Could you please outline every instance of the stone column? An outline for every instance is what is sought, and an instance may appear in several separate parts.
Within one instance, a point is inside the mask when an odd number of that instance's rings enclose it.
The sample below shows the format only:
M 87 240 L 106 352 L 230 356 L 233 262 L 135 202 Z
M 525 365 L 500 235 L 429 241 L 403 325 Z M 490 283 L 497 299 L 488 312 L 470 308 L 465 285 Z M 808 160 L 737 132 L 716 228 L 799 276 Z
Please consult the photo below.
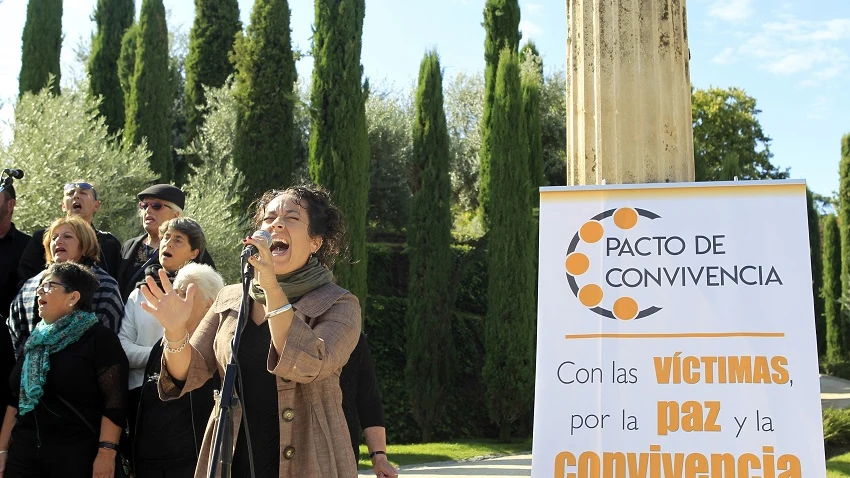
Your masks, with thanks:
M 685 0 L 567 0 L 567 185 L 617 184 L 628 183 L 685 182 L 694 180 L 693 140 L 686 9 Z

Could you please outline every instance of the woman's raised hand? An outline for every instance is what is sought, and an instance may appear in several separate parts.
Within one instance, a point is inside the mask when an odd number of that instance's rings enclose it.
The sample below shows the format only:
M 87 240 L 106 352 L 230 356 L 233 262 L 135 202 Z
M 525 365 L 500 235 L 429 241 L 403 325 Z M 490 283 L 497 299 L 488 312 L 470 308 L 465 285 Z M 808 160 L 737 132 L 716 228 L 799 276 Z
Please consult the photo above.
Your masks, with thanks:
M 181 297 L 174 289 L 164 269 L 159 269 L 159 276 L 161 283 L 161 287 L 148 275 L 145 280 L 146 284 L 139 288 L 146 301 L 141 304 L 142 308 L 156 318 L 164 328 L 167 336 L 175 337 L 178 335 L 182 336 L 186 330 L 186 325 L 191 313 L 195 291 L 195 284 L 190 284 L 187 289 L 185 299 Z

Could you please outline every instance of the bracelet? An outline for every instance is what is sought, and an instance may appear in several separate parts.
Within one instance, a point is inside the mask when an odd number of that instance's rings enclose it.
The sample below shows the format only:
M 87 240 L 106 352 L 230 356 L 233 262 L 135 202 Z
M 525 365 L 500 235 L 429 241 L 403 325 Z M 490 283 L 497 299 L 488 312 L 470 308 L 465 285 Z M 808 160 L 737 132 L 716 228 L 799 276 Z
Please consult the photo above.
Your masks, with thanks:
M 4 454 L 8 453 L 8 450 L 0 450 L 0 454 Z
M 169 341 L 163 334 L 163 342 L 162 342 L 164 349 L 170 353 L 174 353 L 175 354 L 181 352 L 189 342 L 189 334 L 187 329 L 185 337 L 181 341 L 181 345 L 176 348 L 171 348 L 170 344 L 173 342 Z
M 265 319 L 268 319 L 274 316 L 278 315 L 291 309 L 292 309 L 292 303 L 288 303 L 283 306 L 273 311 L 269 312 L 265 315 Z
M 104 441 L 102 441 L 98 443 L 98 448 L 110 449 L 112 450 L 119 451 L 119 447 L 117 444 L 110 442 Z
M 380 454 L 387 456 L 385 451 L 374 451 L 369 454 L 369 458 L 372 459 L 377 455 Z

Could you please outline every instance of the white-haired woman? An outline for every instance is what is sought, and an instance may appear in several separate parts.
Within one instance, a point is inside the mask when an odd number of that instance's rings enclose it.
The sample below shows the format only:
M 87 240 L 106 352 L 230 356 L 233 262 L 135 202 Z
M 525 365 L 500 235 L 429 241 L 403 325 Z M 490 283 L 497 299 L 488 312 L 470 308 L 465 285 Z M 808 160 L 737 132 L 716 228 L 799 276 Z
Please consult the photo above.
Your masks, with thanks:
M 133 447 L 135 478 L 162 477 L 191 478 L 194 473 L 206 424 L 214 406 L 213 391 L 220 388 L 220 378 L 217 373 L 201 387 L 175 400 L 161 401 L 157 388 L 163 349 L 159 341 L 151 351 L 145 370 L 136 424 L 135 442 Z M 184 296 L 189 284 L 193 284 L 196 291 L 191 314 L 187 323 L 187 328 L 190 335 L 194 332 L 224 284 L 222 277 L 208 265 L 190 263 L 180 269 L 173 283 L 174 289 Z

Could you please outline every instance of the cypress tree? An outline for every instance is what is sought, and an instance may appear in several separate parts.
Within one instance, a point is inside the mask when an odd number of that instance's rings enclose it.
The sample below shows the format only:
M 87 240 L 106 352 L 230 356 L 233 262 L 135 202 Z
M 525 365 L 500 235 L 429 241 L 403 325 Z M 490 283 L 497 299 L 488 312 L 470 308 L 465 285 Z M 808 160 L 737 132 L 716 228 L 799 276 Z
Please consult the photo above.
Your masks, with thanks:
M 239 19 L 239 8 L 237 0 L 195 0 L 195 17 L 189 40 L 189 50 L 186 60 L 186 98 L 187 143 L 191 142 L 203 121 L 203 112 L 198 109 L 206 104 L 203 86 L 214 87 L 221 87 L 234 70 L 230 58 L 236 36 L 241 30 L 241 23 Z
M 365 4 L 365 0 L 315 0 L 316 12 L 312 51 L 315 59 L 311 95 L 312 126 L 309 147 L 309 169 L 312 180 L 330 190 L 335 201 L 344 212 L 350 239 L 350 260 L 336 264 L 335 271 L 338 282 L 356 295 L 364 304 L 366 293 L 366 215 L 368 203 L 369 171 L 369 148 L 365 109 L 367 85 L 361 84 L 362 68 L 360 61 Z
M 171 148 L 171 110 L 173 98 L 169 70 L 168 34 L 163 0 L 143 0 L 138 28 L 134 72 L 132 77 L 130 98 L 126 108 L 125 134 L 124 139 L 138 145 L 146 138 L 148 149 L 151 153 L 151 168 L 162 182 L 170 182 L 173 178 L 173 162 Z
M 90 94 L 96 97 L 101 97 L 99 112 L 104 118 L 110 134 L 115 134 L 124 127 L 125 113 L 124 95 L 119 77 L 117 65 L 121 53 L 122 41 L 125 32 L 133 23 L 135 12 L 134 0 L 99 0 L 93 16 L 98 29 L 92 41 L 91 54 L 89 58 L 88 67 Z
M 841 137 L 841 158 L 839 168 L 838 220 L 841 243 L 840 253 L 841 257 L 841 265 L 839 276 L 842 291 L 850 290 L 850 134 Z M 846 306 L 841 304 L 841 315 L 843 323 L 844 344 L 850 347 L 850 325 L 846 318 L 850 312 Z
M 453 378 L 452 305 L 450 286 L 452 273 L 451 231 L 452 219 L 450 208 L 451 192 L 449 173 L 449 139 L 443 103 L 442 76 L 438 54 L 434 51 L 425 54 L 420 66 L 413 130 L 413 168 L 411 217 L 408 229 L 409 271 L 407 319 L 406 364 L 405 375 L 413 414 L 422 432 L 421 436 L 424 443 L 431 441 L 435 427 L 442 419 Z M 435 343 L 440 345 L 440 353 L 433 353 Z
M 123 96 L 123 105 L 129 105 L 132 87 L 132 82 L 134 74 L 138 32 L 138 24 L 133 23 L 125 32 L 122 38 L 120 54 L 117 64 L 117 69 L 119 81 Z M 126 119 L 126 109 L 125 111 L 125 121 Z
M 528 154 L 528 138 L 523 110 L 520 71 L 517 54 L 505 47 L 501 55 L 497 71 L 495 95 L 492 112 L 491 187 L 492 195 L 501 199 L 491 203 L 490 224 L 487 241 L 488 269 L 488 304 L 485 331 L 485 361 L 483 376 L 486 384 L 488 409 L 491 419 L 500 426 L 499 437 L 501 441 L 509 441 L 511 424 L 532 404 L 534 375 L 533 356 L 535 303 L 534 296 L 534 249 L 530 244 L 533 232 L 533 220 L 527 185 L 529 181 L 527 167 L 516 167 L 516 158 L 526 158 Z
M 54 94 L 60 94 L 60 80 L 61 76 L 60 61 L 62 38 L 62 21 L 63 7 L 62 0 L 30 0 L 27 6 L 27 14 L 22 36 L 22 44 L 21 67 L 19 78 L 19 96 L 27 92 L 38 92 L 47 85 L 51 74 L 55 79 L 50 88 Z
M 532 208 L 539 207 L 539 187 L 544 184 L 544 164 L 542 138 L 540 94 L 542 83 L 542 64 L 534 44 L 530 42 L 523 47 L 521 57 L 523 61 L 522 79 L 523 108 L 526 119 L 529 149 L 528 161 L 531 201 Z
M 490 188 L 491 178 L 490 168 L 492 147 L 491 134 L 491 120 L 495 89 L 495 82 L 501 50 L 506 47 L 517 53 L 520 39 L 519 27 L 520 17 L 520 9 L 518 0 L 487 0 L 484 9 L 485 49 L 485 81 L 484 102 L 481 132 L 482 141 L 480 150 L 479 183 L 479 214 L 486 231 L 489 221 L 489 212 L 491 192 Z M 522 160 L 526 158 L 514 158 Z
M 841 307 L 839 301 L 842 291 L 840 272 L 841 268 L 841 241 L 838 222 L 836 216 L 831 214 L 825 217 L 824 221 L 823 244 L 823 290 L 826 325 L 827 359 L 831 362 L 842 361 L 846 356 L 845 328 L 843 323 Z
M 813 296 L 814 300 L 814 312 L 817 342 L 817 348 L 819 357 L 825 356 L 826 352 L 826 325 L 824 315 L 824 300 L 822 295 L 823 277 L 823 260 L 821 247 L 820 220 L 820 216 L 815 206 L 812 192 L 807 187 L 807 209 L 809 233 L 811 267 Z
M 266 190 L 289 185 L 292 179 L 294 148 L 294 84 L 297 76 L 290 38 L 290 9 L 286 0 L 256 0 L 246 35 L 236 40 L 236 96 L 239 108 L 234 153 L 235 165 L 244 174 L 246 187 L 242 198 L 244 207 Z

